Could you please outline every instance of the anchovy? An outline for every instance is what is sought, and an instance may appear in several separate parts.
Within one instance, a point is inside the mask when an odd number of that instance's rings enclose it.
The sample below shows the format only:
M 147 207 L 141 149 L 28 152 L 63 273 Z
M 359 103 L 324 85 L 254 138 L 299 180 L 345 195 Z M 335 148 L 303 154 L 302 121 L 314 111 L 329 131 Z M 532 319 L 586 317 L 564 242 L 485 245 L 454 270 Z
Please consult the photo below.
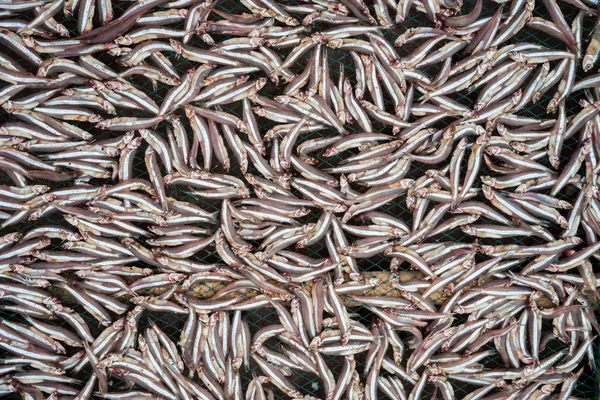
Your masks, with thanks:
M 599 326 L 592 306 L 600 279 L 593 269 L 600 259 L 600 197 L 598 193 L 600 121 L 599 76 L 579 74 L 594 69 L 600 48 L 597 10 L 580 0 L 541 0 L 543 18 L 531 0 L 515 0 L 506 5 L 444 0 L 307 1 L 296 5 L 274 0 L 241 0 L 235 13 L 214 0 L 145 0 L 124 4 L 106 0 L 14 1 L 0 5 L 0 80 L 6 83 L 0 90 L 0 165 L 5 172 L 0 191 L 0 300 L 0 392 L 28 398 L 187 399 L 317 399 L 435 398 L 500 399 L 572 398 L 594 367 Z M 91 373 L 84 381 L 69 378 L 85 368 Z M 316 379 L 311 389 L 298 383 L 309 374 Z M 536 105 L 547 114 L 531 115 Z M 583 28 L 594 25 L 586 41 Z M 470 386 L 468 395 L 455 389 Z

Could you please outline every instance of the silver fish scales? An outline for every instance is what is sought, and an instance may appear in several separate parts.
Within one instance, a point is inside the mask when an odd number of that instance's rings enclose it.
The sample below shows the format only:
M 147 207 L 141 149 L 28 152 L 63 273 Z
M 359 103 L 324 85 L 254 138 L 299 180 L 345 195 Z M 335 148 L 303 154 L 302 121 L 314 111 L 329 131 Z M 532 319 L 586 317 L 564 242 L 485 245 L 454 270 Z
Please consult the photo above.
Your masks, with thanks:
M 243 0 L 233 9 L 227 0 L 50 0 L 32 1 L 12 0 L 0 5 L 0 165 L 4 172 L 0 192 L 0 393 L 30 399 L 343 399 L 524 399 L 592 397 L 581 389 L 595 372 L 598 324 L 593 306 L 597 300 L 600 221 L 599 167 L 600 135 L 598 77 L 593 72 L 600 46 L 595 3 L 587 0 L 514 0 L 507 3 L 392 0 L 306 1 L 298 4 L 267 0 Z M 555 41 L 539 41 L 536 30 Z M 419 24 L 406 30 L 407 18 Z

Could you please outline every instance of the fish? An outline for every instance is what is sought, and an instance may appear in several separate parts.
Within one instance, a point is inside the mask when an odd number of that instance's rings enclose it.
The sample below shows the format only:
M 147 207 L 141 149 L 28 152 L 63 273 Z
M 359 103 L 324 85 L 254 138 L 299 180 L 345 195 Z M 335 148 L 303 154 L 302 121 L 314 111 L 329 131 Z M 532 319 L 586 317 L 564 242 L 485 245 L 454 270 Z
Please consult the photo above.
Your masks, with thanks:
M 600 259 L 600 118 L 600 76 L 592 74 L 600 47 L 597 10 L 578 0 L 486 2 L 383 0 L 308 1 L 295 5 L 276 0 L 241 0 L 234 9 L 214 0 L 144 0 L 120 3 L 109 0 L 16 0 L 0 5 L 0 107 L 0 166 L 4 171 L 0 193 L 0 395 L 16 393 L 23 398 L 186 399 L 418 399 L 430 394 L 445 399 L 568 398 L 592 376 L 600 329 L 594 307 L 600 277 L 593 269 Z M 555 38 L 558 45 L 539 39 L 542 34 Z M 583 27 L 595 26 L 587 39 Z M 532 106 L 546 111 L 533 116 Z M 470 386 L 468 395 L 456 389 Z

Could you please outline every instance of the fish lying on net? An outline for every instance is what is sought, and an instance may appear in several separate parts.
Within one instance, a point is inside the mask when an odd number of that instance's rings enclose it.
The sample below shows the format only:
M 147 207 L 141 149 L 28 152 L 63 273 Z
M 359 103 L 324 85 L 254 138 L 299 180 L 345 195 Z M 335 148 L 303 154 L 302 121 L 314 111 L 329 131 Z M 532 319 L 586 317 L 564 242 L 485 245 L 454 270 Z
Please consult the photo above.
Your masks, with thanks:
M 593 0 L 513 0 L 507 4 L 479 0 L 469 4 L 447 0 L 307 0 L 303 2 L 190 0 L 12 0 L 0 2 L 0 165 L 5 175 L 0 190 L 0 311 L 0 397 L 14 393 L 25 399 L 273 399 L 277 398 L 368 399 L 577 399 L 576 385 L 595 369 L 594 342 L 599 327 L 593 309 L 599 279 L 595 273 L 600 257 L 600 195 L 598 189 L 600 138 L 600 75 L 592 74 L 600 49 L 600 30 Z M 268 310 L 273 319 L 250 324 L 249 315 Z M 388 281 L 365 272 L 375 262 Z M 186 320 L 175 328 L 164 321 Z M 413 280 L 401 279 L 410 268 Z M 380 290 L 390 284 L 394 295 Z M 534 106 L 547 112 L 534 116 Z M 300 384 L 314 378 L 315 386 Z

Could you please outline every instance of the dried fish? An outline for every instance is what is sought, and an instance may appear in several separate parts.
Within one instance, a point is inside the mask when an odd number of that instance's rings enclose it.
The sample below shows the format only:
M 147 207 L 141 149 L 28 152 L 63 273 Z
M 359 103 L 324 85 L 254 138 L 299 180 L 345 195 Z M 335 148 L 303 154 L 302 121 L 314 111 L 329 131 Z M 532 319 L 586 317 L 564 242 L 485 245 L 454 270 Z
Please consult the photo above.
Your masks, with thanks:
M 412 399 L 426 398 L 504 399 L 573 398 L 577 384 L 592 375 L 600 330 L 593 306 L 597 301 L 600 222 L 600 90 L 600 75 L 590 75 L 600 51 L 600 31 L 596 9 L 581 0 L 516 0 L 503 7 L 502 2 L 433 0 L 309 0 L 293 5 L 275 0 L 242 0 L 233 8 L 214 0 L 140 0 L 132 3 L 107 0 L 14 0 L 0 3 L 0 106 L 0 166 L 5 172 L 0 185 L 0 396 L 15 393 L 26 399 L 278 399 Z M 548 115 L 531 114 L 537 102 Z M 465 384 L 472 389 L 467 395 L 455 390 Z M 409 16 L 418 26 L 402 29 Z M 311 374 L 313 387 L 299 383 Z M 539 41 L 533 30 L 553 38 Z M 260 312 L 260 328 L 251 321 Z

